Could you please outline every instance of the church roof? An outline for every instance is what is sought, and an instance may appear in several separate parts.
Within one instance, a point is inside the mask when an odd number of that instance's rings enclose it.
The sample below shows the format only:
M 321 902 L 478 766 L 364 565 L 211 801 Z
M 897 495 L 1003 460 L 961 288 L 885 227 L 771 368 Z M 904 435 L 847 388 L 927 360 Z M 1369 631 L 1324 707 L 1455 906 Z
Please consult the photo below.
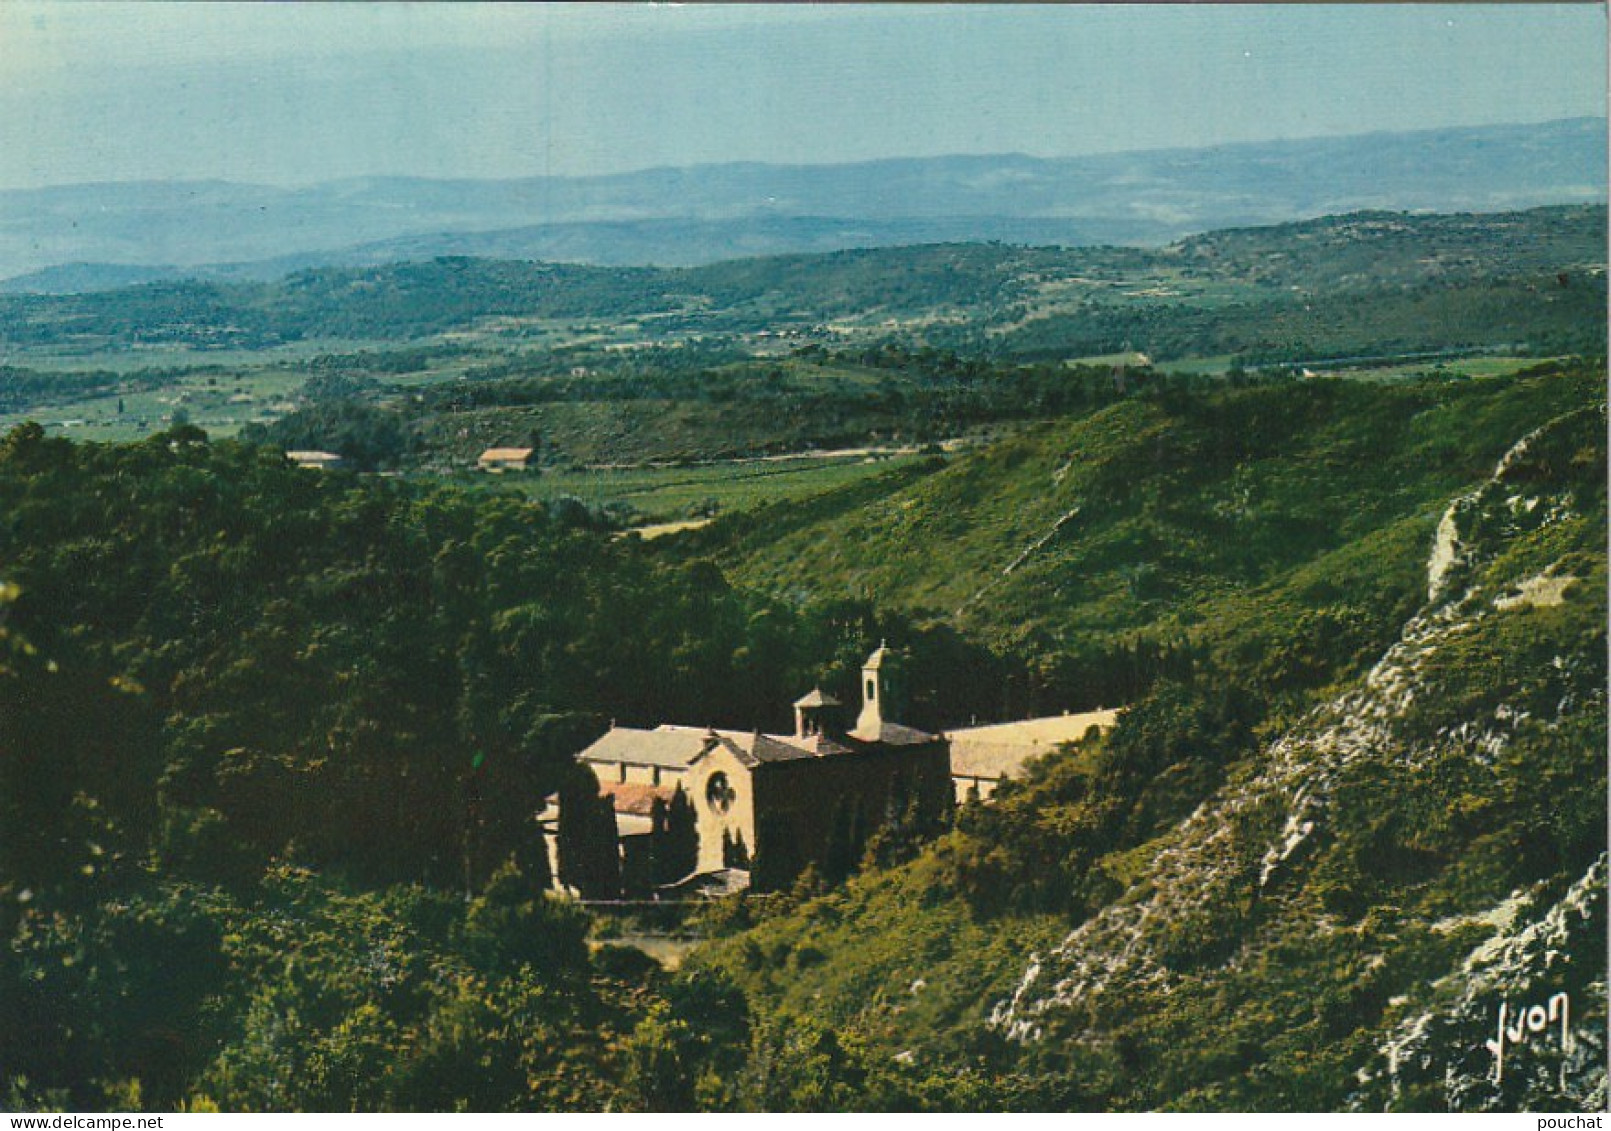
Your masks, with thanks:
M 870 733 L 859 728 L 850 732 L 849 737 L 863 743 L 880 743 L 892 746 L 920 745 L 939 741 L 939 736 L 914 728 L 886 721 L 882 721 L 876 734 Z
M 780 740 L 796 748 L 803 749 L 821 757 L 842 755 L 853 753 L 852 749 L 828 735 L 819 733 L 805 736 L 789 736 Z
M 767 735 L 757 733 L 750 736 L 749 755 L 758 762 L 780 762 L 814 758 L 819 756 L 819 752 L 804 743 L 791 739 L 782 739 Z
M 868 658 L 863 665 L 863 671 L 879 670 L 891 651 L 882 641 L 880 645 Z
M 800 708 L 809 708 L 839 706 L 841 702 L 831 695 L 818 688 L 813 690 L 795 702 L 793 706 Z
M 746 767 L 769 763 L 801 760 L 850 752 L 849 748 L 825 736 L 798 737 L 770 735 L 753 732 L 684 727 L 668 724 L 661 727 L 660 731 L 699 736 L 704 744 L 702 751 L 714 742 L 724 747 Z
M 665 724 L 652 730 L 615 726 L 577 756 L 582 763 L 649 766 L 676 771 L 685 770 L 703 754 L 718 744 L 729 750 L 741 764 L 752 768 L 758 765 L 854 754 L 858 749 L 826 734 L 788 736 Z M 893 746 L 921 745 L 937 741 L 939 736 L 885 721 L 876 736 L 852 731 L 850 738 L 862 745 L 877 743 Z M 637 783 L 607 783 L 605 788 L 612 796 L 629 787 L 647 789 L 655 788 Z M 663 787 L 662 797 L 669 800 L 671 787 Z
M 613 727 L 607 733 L 579 754 L 580 761 L 615 764 L 624 763 L 676 769 L 686 768 L 708 745 L 707 731 L 700 728 L 680 728 L 662 727 L 654 730 L 620 727 Z
M 795 744 L 791 738 L 787 740 L 755 732 L 715 731 L 720 744 L 732 754 L 744 766 L 751 768 L 762 764 L 810 759 L 818 756 L 814 750 Z

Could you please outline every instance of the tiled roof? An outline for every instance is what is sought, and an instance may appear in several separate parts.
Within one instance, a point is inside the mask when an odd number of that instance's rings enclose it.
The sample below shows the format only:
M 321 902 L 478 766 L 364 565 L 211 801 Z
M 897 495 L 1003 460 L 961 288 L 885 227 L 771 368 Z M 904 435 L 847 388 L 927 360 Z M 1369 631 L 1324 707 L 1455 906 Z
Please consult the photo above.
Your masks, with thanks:
M 529 460 L 533 453 L 534 449 L 528 448 L 489 448 L 483 452 L 479 458 L 481 462 L 494 461 L 524 461 Z
M 615 727 L 579 754 L 579 759 L 585 762 L 618 764 L 623 763 L 678 769 L 686 768 L 709 744 L 708 731 L 698 728 L 662 727 L 654 730 L 620 727 Z
M 850 732 L 849 737 L 863 743 L 880 743 L 893 746 L 920 745 L 938 741 L 939 736 L 913 728 L 890 722 L 882 722 L 878 733 L 874 734 L 857 729 Z
M 831 695 L 819 689 L 814 689 L 792 705 L 799 708 L 806 708 L 839 706 L 841 702 Z
M 803 737 L 791 736 L 781 740 L 793 748 L 804 750 L 821 757 L 845 755 L 853 753 L 852 748 L 834 739 L 828 735 L 819 733 Z
M 658 786 L 636 782 L 603 782 L 600 787 L 602 794 L 611 798 L 616 814 L 630 814 L 647 817 L 652 815 L 655 800 L 669 804 L 675 792 L 675 787 Z
M 814 758 L 820 756 L 818 751 L 803 744 L 796 744 L 798 740 L 792 739 L 784 739 L 757 733 L 749 736 L 749 753 L 758 763 L 780 762 Z
M 872 736 L 852 732 L 850 745 L 824 734 L 805 736 L 768 734 L 665 724 L 653 730 L 615 727 L 579 754 L 579 761 L 596 764 L 652 766 L 677 771 L 684 770 L 712 747 L 720 744 L 745 766 L 856 754 L 864 746 L 876 743 L 892 746 L 922 745 L 939 741 L 939 736 L 893 723 L 883 723 L 878 735 Z
M 830 739 L 813 737 L 804 739 L 788 736 L 769 735 L 753 732 L 684 727 L 667 724 L 658 731 L 700 736 L 707 743 L 713 739 L 726 748 L 746 767 L 765 763 L 800 760 L 839 753 L 847 753 L 847 749 Z

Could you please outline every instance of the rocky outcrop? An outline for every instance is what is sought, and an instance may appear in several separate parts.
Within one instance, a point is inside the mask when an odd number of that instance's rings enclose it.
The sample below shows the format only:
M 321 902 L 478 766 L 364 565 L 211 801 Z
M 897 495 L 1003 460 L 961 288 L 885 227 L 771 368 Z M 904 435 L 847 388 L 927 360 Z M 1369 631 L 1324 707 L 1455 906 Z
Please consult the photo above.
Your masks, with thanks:
M 1517 670 L 1473 698 L 1446 657 L 1454 649 L 1504 650 L 1504 619 L 1572 600 L 1572 576 L 1558 564 L 1523 569 L 1516 545 L 1547 546 L 1549 528 L 1576 515 L 1573 491 L 1529 462 L 1532 448 L 1572 422 L 1562 417 L 1518 440 L 1483 485 L 1453 501 L 1439 525 L 1427 567 L 1428 602 L 1366 674 L 1266 746 L 1155 849 L 1150 865 L 1121 898 L 1074 930 L 1051 953 L 1032 955 L 1013 994 L 993 1008 L 991 1026 L 1024 1045 L 1056 1041 L 1096 1047 L 1110 1037 L 1114 1018 L 1161 1007 L 1172 995 L 1200 993 L 1215 977 L 1201 970 L 1205 958 L 1233 971 L 1266 932 L 1324 935 L 1352 930 L 1315 894 L 1312 859 L 1333 835 L 1331 805 L 1340 784 L 1376 766 L 1401 777 L 1429 764 L 1493 767 L 1521 733 L 1550 733 L 1581 712 L 1605 712 L 1598 658 L 1564 643 L 1542 672 Z M 1468 931 L 1479 940 L 1440 976 L 1396 996 L 1379 1013 L 1380 1039 L 1355 1068 L 1354 1106 L 1367 1109 L 1431 1103 L 1457 1110 L 1603 1107 L 1605 1100 L 1605 856 L 1580 875 L 1543 876 L 1503 905 L 1503 914 L 1478 907 L 1432 929 Z M 1398 959 L 1389 945 L 1368 964 L 1389 967 Z

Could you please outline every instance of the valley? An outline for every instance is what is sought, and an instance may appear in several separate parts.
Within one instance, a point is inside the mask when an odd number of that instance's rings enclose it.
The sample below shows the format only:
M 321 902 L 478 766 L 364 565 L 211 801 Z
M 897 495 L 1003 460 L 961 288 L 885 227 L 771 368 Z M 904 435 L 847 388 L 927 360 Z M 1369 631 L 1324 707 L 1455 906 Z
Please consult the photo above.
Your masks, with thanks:
M 1360 215 L 1192 237 L 1159 250 L 943 245 L 740 261 L 687 269 L 612 269 L 449 258 L 356 270 L 315 270 L 265 284 L 163 283 L 82 295 L 0 297 L 0 426 L 37 418 L 51 431 L 88 440 L 134 440 L 186 421 L 216 436 L 280 437 L 283 447 L 337 451 L 354 443 L 360 468 L 460 474 L 489 446 L 536 446 L 540 469 L 570 473 L 582 497 L 636 507 L 616 468 L 698 463 L 861 447 L 926 448 L 958 437 L 971 442 L 1022 422 L 1101 402 L 1107 385 L 1170 388 L 1200 380 L 1339 377 L 1376 382 L 1499 374 L 1593 346 L 1604 301 L 1604 207 L 1570 207 L 1483 216 Z M 688 498 L 679 508 L 657 500 L 643 514 L 672 521 L 703 500 Z M 753 482 L 728 494 L 743 504 L 766 497 Z M 659 496 L 680 498 L 673 474 Z

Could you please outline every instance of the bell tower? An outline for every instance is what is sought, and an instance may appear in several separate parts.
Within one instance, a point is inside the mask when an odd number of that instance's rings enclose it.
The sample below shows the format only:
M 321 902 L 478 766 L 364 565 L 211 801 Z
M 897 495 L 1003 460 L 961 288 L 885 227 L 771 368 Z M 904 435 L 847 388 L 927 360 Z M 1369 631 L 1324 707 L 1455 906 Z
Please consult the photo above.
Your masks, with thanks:
M 885 674 L 883 669 L 890 650 L 882 640 L 880 645 L 866 660 L 862 668 L 862 707 L 856 723 L 855 735 L 869 741 L 876 741 L 881 733 L 884 721 L 883 706 L 886 690 Z
M 801 739 L 823 735 L 827 718 L 839 705 L 839 700 L 817 688 L 794 703 L 796 726 L 795 737 Z

